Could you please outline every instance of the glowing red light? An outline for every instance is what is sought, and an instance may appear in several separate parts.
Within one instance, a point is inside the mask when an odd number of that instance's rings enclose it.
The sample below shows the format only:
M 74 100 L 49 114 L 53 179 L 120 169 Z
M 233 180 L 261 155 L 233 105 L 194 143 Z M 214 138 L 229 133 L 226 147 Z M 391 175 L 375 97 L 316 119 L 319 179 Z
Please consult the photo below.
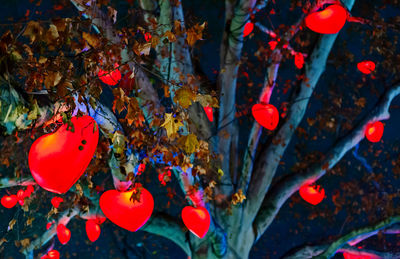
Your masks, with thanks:
M 9 209 L 14 207 L 17 203 L 18 201 L 18 199 L 16 195 L 12 195 L 8 196 L 6 195 L 1 198 L 1 203 L 3 207 L 4 205 L 4 207 Z
M 36 182 L 43 188 L 48 191 L 60 194 L 67 192 L 80 177 L 86 169 L 90 162 L 93 156 L 97 146 L 99 135 L 99 129 L 93 118 L 89 116 L 74 117 L 70 120 L 74 126 L 74 131 L 67 130 L 68 124 L 62 125 L 56 132 L 44 135 L 37 139 L 32 145 L 29 152 L 28 160 L 31 173 Z
M 302 68 L 304 64 L 304 58 L 303 54 L 298 52 L 298 53 L 295 54 L 295 65 L 298 69 L 302 69 Z
M 279 122 L 279 115 L 278 111 L 274 105 L 268 104 L 258 103 L 260 104 L 255 104 L 252 108 L 252 112 L 253 116 L 258 123 L 265 128 L 270 130 L 274 130 L 277 126 Z
M 17 193 L 18 202 L 22 207 L 24 204 L 24 200 L 25 196 L 24 194 L 24 190 L 19 190 Z
M 209 213 L 206 208 L 199 206 L 197 207 L 187 206 L 183 208 L 182 213 L 182 219 L 186 227 L 195 235 L 200 238 L 203 238 L 207 233 L 210 225 L 211 219 Z
M 91 242 L 95 242 L 99 237 L 101 232 L 100 226 L 97 224 L 96 220 L 87 220 L 86 223 L 86 232 L 88 237 Z
M 329 6 L 323 10 L 311 13 L 305 19 L 305 23 L 308 28 L 315 32 L 323 34 L 333 34 L 338 33 L 345 23 L 347 18 L 347 13 L 346 9 L 339 5 L 334 4 Z
M 57 236 L 60 242 L 60 243 L 64 245 L 68 243 L 71 237 L 71 233 L 69 229 L 64 226 L 66 225 L 62 224 L 59 224 L 57 227 Z
M 42 259 L 59 259 L 60 257 L 60 253 L 56 250 L 52 250 L 50 251 L 45 255 L 40 258 Z
M 271 50 L 274 50 L 276 47 L 278 42 L 276 41 L 272 41 L 268 42 L 269 45 Z
M 209 121 L 212 122 L 213 122 L 213 111 L 212 107 L 207 106 L 202 108 L 204 109 L 204 110 L 206 114 Z
M 254 24 L 251 22 L 247 22 L 244 27 L 243 36 L 244 37 L 248 36 L 253 30 L 254 28 Z
M 152 195 L 145 189 L 137 187 L 129 191 L 123 192 L 119 192 L 115 190 L 111 190 L 104 192 L 100 198 L 100 207 L 104 214 L 110 221 L 119 226 L 130 231 L 136 231 L 144 225 L 150 217 L 152 213 L 154 206 L 154 201 Z M 139 191 L 140 191 L 140 200 L 138 201 L 131 198 L 133 193 Z
M 51 205 L 52 203 L 53 207 L 58 208 L 60 204 L 60 203 L 64 201 L 63 198 L 59 197 L 53 197 L 51 201 Z
M 384 126 L 382 122 L 378 121 L 376 121 L 376 122 L 368 124 L 365 131 L 365 135 L 368 140 L 372 142 L 379 142 L 382 136 L 383 136 Z
M 99 70 L 98 75 L 99 79 L 106 84 L 113 86 L 117 84 L 121 78 L 121 74 L 119 70 L 118 69 L 119 65 L 116 63 L 114 66 L 115 70 L 111 71 L 105 71 L 101 69 Z
M 372 61 L 362 61 L 357 64 L 357 69 L 358 67 L 359 71 L 365 74 L 369 74 L 375 70 L 375 63 Z
M 343 252 L 344 259 L 377 259 L 381 257 L 370 256 L 368 255 L 362 255 L 354 253 Z
M 144 35 L 146 42 L 149 42 L 151 40 L 152 36 L 150 32 L 146 32 Z
M 317 205 L 318 204 L 324 199 L 325 195 L 325 190 L 321 187 L 319 185 L 315 186 L 307 185 L 305 185 L 301 187 L 299 191 L 300 195 L 304 200 L 313 205 Z
M 24 197 L 30 197 L 30 196 L 34 191 L 34 187 L 32 185 L 28 185 L 27 188 L 24 193 Z

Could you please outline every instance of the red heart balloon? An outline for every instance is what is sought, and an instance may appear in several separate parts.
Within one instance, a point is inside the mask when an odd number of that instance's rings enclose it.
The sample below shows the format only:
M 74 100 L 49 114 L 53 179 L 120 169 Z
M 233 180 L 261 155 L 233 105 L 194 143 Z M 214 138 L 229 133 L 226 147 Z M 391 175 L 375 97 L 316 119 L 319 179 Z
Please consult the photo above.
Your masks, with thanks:
M 182 219 L 186 227 L 195 235 L 200 238 L 202 238 L 207 234 L 210 224 L 211 219 L 208 211 L 206 208 L 199 206 L 197 207 L 187 206 L 183 208 L 182 213 Z
M 265 128 L 270 130 L 274 130 L 277 126 L 279 122 L 279 115 L 278 111 L 274 105 L 268 104 L 258 103 L 260 104 L 255 104 L 252 108 L 252 112 L 253 116 L 258 123 Z
M 101 232 L 100 226 L 97 224 L 95 220 L 87 220 L 86 223 L 86 232 L 88 237 L 91 242 L 95 242 L 99 237 Z
M 365 74 L 369 74 L 375 70 L 375 63 L 372 61 L 362 61 L 357 64 L 357 69 L 358 67 L 359 71 Z
M 61 202 L 62 203 L 64 201 L 63 198 L 59 197 L 53 197 L 51 201 L 51 205 L 52 203 L 53 207 L 58 208 Z
M 248 36 L 253 30 L 254 28 L 254 24 L 251 22 L 247 22 L 244 27 L 243 36 L 244 37 Z
M 100 200 L 100 207 L 105 216 L 111 221 L 115 224 L 123 228 L 133 232 L 136 231 L 144 225 L 150 217 L 152 213 L 154 206 L 154 201 L 152 195 L 145 189 L 141 187 L 140 194 L 140 200 L 138 201 L 131 199 L 132 194 L 136 192 L 136 188 L 132 189 L 132 190 L 124 192 L 120 192 L 116 190 L 111 190 L 107 191 L 101 195 Z
M 379 142 L 382 136 L 383 136 L 384 126 L 382 122 L 378 121 L 376 121 L 376 122 L 368 124 L 365 131 L 365 135 L 368 140 L 372 142 Z
M 59 259 L 60 257 L 60 253 L 56 250 L 52 250 L 50 251 L 45 255 L 40 258 L 42 259 Z
M 317 205 L 318 204 L 324 199 L 325 195 L 325 190 L 318 185 L 317 186 L 305 185 L 301 187 L 299 191 L 300 195 L 304 200 L 313 205 Z
M 323 34 L 333 34 L 338 33 L 345 23 L 347 19 L 347 13 L 346 9 L 339 5 L 333 4 L 321 11 L 314 12 L 308 15 L 305 19 L 305 23 L 308 28 L 315 32 Z
M 206 114 L 209 121 L 212 122 L 213 120 L 213 111 L 212 107 L 207 106 L 202 108 L 204 109 L 204 110 Z
M 344 259 L 377 259 L 382 257 L 370 255 L 363 255 L 356 253 L 358 254 L 349 253 L 345 252 L 343 253 Z
M 40 186 L 48 191 L 60 194 L 68 191 L 84 172 L 89 164 L 93 156 L 97 146 L 99 135 L 99 131 L 96 123 L 92 117 L 87 116 L 81 117 L 74 117 L 70 120 L 74 126 L 74 132 L 67 130 L 67 124 L 62 125 L 56 132 L 44 135 L 37 139 L 32 145 L 30 149 L 28 158 L 30 170 L 33 177 Z
M 112 71 L 105 71 L 101 69 L 99 70 L 98 75 L 99 79 L 106 84 L 113 86 L 117 84 L 121 78 L 121 74 L 119 70 L 118 69 L 119 65 L 116 63 L 115 62 L 114 66 L 116 69 Z
M 66 225 L 62 224 L 59 224 L 57 227 L 57 236 L 61 244 L 66 245 L 64 244 L 68 243 L 71 237 L 71 233 L 69 229 L 64 226 Z
M 17 196 L 15 195 L 6 196 L 8 195 L 1 197 L 1 203 L 4 207 L 9 209 L 14 207 L 17 204 L 18 200 Z

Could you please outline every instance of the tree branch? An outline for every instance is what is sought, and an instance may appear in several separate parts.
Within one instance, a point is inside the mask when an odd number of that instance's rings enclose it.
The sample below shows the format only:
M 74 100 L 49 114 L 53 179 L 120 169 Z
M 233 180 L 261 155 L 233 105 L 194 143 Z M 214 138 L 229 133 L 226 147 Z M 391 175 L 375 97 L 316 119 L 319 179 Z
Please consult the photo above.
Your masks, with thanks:
M 174 242 L 184 250 L 187 255 L 191 255 L 191 250 L 189 244 L 186 240 L 185 232 L 182 230 L 185 229 L 183 224 L 174 217 L 164 213 L 158 212 L 154 212 L 146 224 L 141 228 L 141 230 L 154 234 L 164 237 Z
M 344 156 L 347 151 L 351 149 L 364 138 L 364 134 L 367 124 L 375 121 L 388 119 L 390 115 L 389 110 L 390 104 L 394 98 L 400 94 L 400 85 L 387 89 L 374 109 L 361 121 L 359 125 L 336 143 L 326 154 L 325 159 L 311 167 L 307 172 L 289 175 L 277 183 L 264 198 L 263 203 L 253 223 L 257 231 L 259 237 L 271 223 L 286 200 L 304 184 L 314 182 L 325 174 L 327 170 L 333 168 L 338 161 Z
M 72 218 L 77 215 L 78 215 L 79 211 L 76 207 L 72 211 L 68 210 L 63 212 L 60 216 L 60 219 L 55 223 L 46 231 L 38 238 L 32 241 L 27 247 L 22 250 L 22 253 L 28 258 L 29 258 L 33 251 L 41 247 L 51 240 L 56 234 L 56 229 L 58 224 L 62 224 L 67 225 Z
M 280 161 L 294 133 L 301 121 L 304 115 L 311 96 L 322 73 L 325 69 L 326 61 L 338 34 L 322 35 L 305 66 L 305 79 L 301 83 L 300 90 L 290 108 L 288 114 L 288 118 L 282 125 L 272 140 L 272 144 L 265 147 L 261 150 L 259 158 L 255 163 L 248 190 L 248 196 L 246 204 L 246 214 L 255 216 L 270 185 Z M 353 7 L 354 0 L 345 0 L 345 4 L 349 10 Z
M 395 234 L 399 233 L 399 227 L 395 225 L 395 224 L 400 222 L 400 216 L 394 216 L 376 224 L 355 230 L 352 231 L 347 234 L 340 237 L 333 242 L 329 242 L 329 244 L 316 245 L 312 246 L 308 245 L 298 249 L 298 250 L 283 257 L 285 259 L 309 259 L 313 258 L 315 259 L 330 258 L 336 253 L 341 253 L 345 252 L 366 256 L 371 256 L 371 258 L 399 258 L 400 254 L 385 253 L 371 250 L 358 248 L 348 245 L 356 240 L 360 241 L 377 234 L 380 232 L 386 234 Z

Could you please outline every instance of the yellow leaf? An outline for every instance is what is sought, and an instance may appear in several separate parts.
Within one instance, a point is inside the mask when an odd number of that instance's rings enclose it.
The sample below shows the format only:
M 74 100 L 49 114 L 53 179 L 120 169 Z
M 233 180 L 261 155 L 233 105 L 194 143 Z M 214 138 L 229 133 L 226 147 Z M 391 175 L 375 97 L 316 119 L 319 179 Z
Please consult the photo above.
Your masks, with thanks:
M 61 73 L 57 71 L 58 72 L 49 71 L 45 77 L 45 79 L 44 83 L 46 88 L 49 89 L 55 86 L 59 83 L 62 78 L 62 77 Z
M 176 134 L 180 127 L 184 126 L 180 120 L 176 118 L 174 118 L 172 113 L 166 113 L 165 116 L 165 120 L 161 127 L 163 127 L 166 129 L 168 138 L 174 137 L 172 136 L 175 134 Z
M 16 219 L 12 219 L 9 223 L 8 230 L 12 230 L 14 226 L 16 223 Z
M 222 169 L 218 169 L 218 177 L 221 178 L 224 174 L 223 170 Z
M 40 26 L 39 22 L 31 21 L 27 23 L 27 25 L 25 30 L 23 34 L 23 36 L 29 37 L 31 41 L 31 43 L 35 41 L 36 39 L 41 37 L 43 34 L 44 29 Z
M 241 189 L 239 189 L 237 193 L 233 194 L 232 199 L 232 203 L 233 205 L 237 205 L 238 203 L 242 203 L 246 198 L 246 197 L 243 193 Z
M 186 109 L 195 101 L 196 97 L 195 93 L 193 93 L 193 91 L 187 88 L 182 88 L 178 90 L 177 90 L 174 97 L 174 102 L 178 103 L 181 107 Z
M 100 45 L 100 39 L 95 35 L 90 34 L 85 32 L 83 32 L 82 35 L 83 39 L 85 39 L 88 43 L 90 45 L 94 48 L 98 48 Z
M 170 42 L 174 42 L 176 41 L 176 37 L 171 31 L 167 31 L 164 33 L 164 37 L 167 37 L 169 41 Z
M 201 106 L 203 107 L 207 107 L 207 106 L 215 108 L 219 108 L 218 102 L 217 98 L 213 97 L 210 95 L 202 95 L 198 94 L 196 98 L 196 102 L 200 102 Z
M 199 143 L 195 134 L 190 134 L 186 136 L 182 136 L 178 139 L 178 143 L 183 149 L 187 154 L 191 154 L 196 151 L 199 147 Z
M 59 36 L 59 34 L 57 28 L 54 24 L 50 24 L 50 28 L 48 30 L 46 34 L 47 41 L 50 42 L 56 40 Z
M 193 47 L 197 40 L 201 40 L 202 38 L 202 32 L 204 29 L 206 24 L 205 22 L 201 25 L 197 24 L 193 27 L 188 29 L 187 32 L 187 39 L 186 39 L 189 46 Z

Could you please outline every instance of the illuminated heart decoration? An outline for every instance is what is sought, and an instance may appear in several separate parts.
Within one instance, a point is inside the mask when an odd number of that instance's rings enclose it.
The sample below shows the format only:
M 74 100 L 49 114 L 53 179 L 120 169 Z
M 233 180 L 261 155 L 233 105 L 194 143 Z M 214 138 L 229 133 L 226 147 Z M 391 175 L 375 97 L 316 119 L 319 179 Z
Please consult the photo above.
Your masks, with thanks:
M 63 198 L 59 197 L 53 197 L 51 201 L 51 205 L 52 203 L 53 207 L 58 208 L 61 202 L 62 203 L 64 201 Z
M 152 36 L 150 32 L 146 32 L 144 35 L 144 37 L 147 43 L 148 42 L 151 40 Z
M 302 53 L 299 52 L 295 54 L 295 65 L 298 69 L 302 69 L 304 64 L 304 57 Z
M 305 23 L 308 28 L 315 32 L 323 34 L 333 34 L 338 33 L 345 23 L 347 18 L 347 13 L 346 9 L 339 5 L 334 4 L 329 6 L 323 10 L 311 13 L 305 19 Z
M 300 195 L 304 200 L 313 205 L 317 205 L 318 204 L 324 199 L 325 195 L 325 190 L 318 185 L 317 186 L 307 185 L 309 184 L 302 186 L 299 191 Z
M 118 69 L 119 66 L 116 62 L 114 65 L 115 70 L 111 71 L 105 71 L 101 69 L 99 69 L 98 76 L 101 81 L 106 84 L 109 85 L 113 86 L 117 84 L 121 78 L 121 74 L 119 70 Z
M 375 70 L 375 63 L 372 61 L 362 61 L 357 64 L 357 69 L 358 67 L 359 71 L 365 74 L 369 74 Z
M 18 201 L 18 199 L 16 195 L 12 195 L 8 196 L 6 195 L 1 198 L 1 203 L 3 207 L 4 205 L 4 207 L 9 209 L 14 207 L 17 203 Z
M 45 255 L 40 258 L 42 259 L 59 259 L 60 257 L 60 253 L 56 250 L 52 250 L 50 251 Z
M 60 242 L 60 243 L 64 245 L 68 243 L 71 237 L 71 231 L 67 228 L 66 228 L 64 224 L 59 224 L 57 227 L 57 236 Z
M 100 226 L 97 224 L 95 220 L 87 220 L 86 223 L 86 232 L 88 237 L 91 242 L 95 242 L 99 237 L 101 232 Z
M 132 232 L 136 231 L 144 225 L 150 217 L 152 213 L 154 206 L 154 201 L 152 195 L 145 189 L 141 187 L 140 194 L 140 201 L 131 200 L 132 193 L 136 192 L 136 188 L 125 192 L 120 192 L 116 190 L 111 190 L 107 191 L 101 195 L 100 200 L 100 207 L 105 216 L 112 222 L 117 225 Z
M 23 191 L 22 189 L 18 191 L 17 194 L 18 203 L 22 206 L 24 205 L 24 201 L 25 195 L 24 189 Z
M 42 136 L 35 141 L 30 148 L 28 160 L 31 173 L 36 182 L 43 188 L 48 191 L 60 194 L 68 191 L 84 172 L 89 164 L 95 152 L 97 146 L 99 135 L 98 126 L 92 117 L 87 116 L 81 117 L 72 117 L 71 121 L 74 126 L 74 132 L 67 130 L 67 124 L 62 125 L 58 130 L 53 133 L 47 134 Z
M 368 140 L 372 142 L 379 142 L 382 136 L 383 136 L 384 126 L 382 122 L 378 121 L 376 121 L 376 122 L 368 124 L 365 131 L 365 135 Z
M 186 227 L 195 235 L 200 238 L 202 238 L 207 234 L 210 224 L 211 221 L 209 213 L 207 209 L 203 207 L 199 206 L 197 207 L 187 206 L 183 208 L 182 213 L 182 219 Z
M 204 109 L 204 110 L 206 114 L 209 121 L 212 122 L 213 122 L 213 111 L 212 107 L 207 106 L 202 108 Z
M 244 27 L 243 36 L 244 37 L 248 36 L 253 30 L 254 28 L 254 24 L 251 22 L 247 22 Z
M 253 116 L 258 123 L 265 128 L 270 130 L 274 130 L 277 126 L 279 122 L 279 115 L 278 111 L 274 105 L 268 104 L 258 103 L 260 104 L 255 104 L 252 108 L 252 112 Z
M 381 258 L 381 257 L 369 255 L 364 255 L 352 253 L 343 252 L 345 253 L 343 253 L 344 259 L 376 259 Z

